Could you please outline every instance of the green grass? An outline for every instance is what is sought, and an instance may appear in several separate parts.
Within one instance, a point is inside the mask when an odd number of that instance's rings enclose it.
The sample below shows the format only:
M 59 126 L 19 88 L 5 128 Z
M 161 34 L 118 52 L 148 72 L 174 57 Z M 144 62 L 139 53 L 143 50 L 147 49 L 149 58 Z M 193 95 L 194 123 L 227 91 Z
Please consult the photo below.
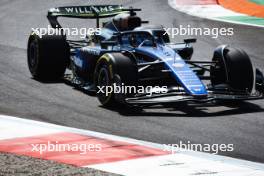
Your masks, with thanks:
M 252 2 L 257 4 L 264 5 L 264 0 L 249 0 Z
M 230 21 L 245 23 L 250 24 L 263 25 L 264 27 L 264 18 L 261 18 L 249 16 L 230 16 L 226 17 L 219 17 L 217 18 L 222 19 Z

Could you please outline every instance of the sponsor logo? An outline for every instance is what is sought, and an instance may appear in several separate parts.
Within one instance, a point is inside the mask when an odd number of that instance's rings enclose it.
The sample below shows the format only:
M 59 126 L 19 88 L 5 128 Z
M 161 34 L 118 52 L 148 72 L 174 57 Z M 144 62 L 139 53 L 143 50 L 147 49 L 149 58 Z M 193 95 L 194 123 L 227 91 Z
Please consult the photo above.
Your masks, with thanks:
M 94 12 L 99 13 L 104 13 L 111 12 L 116 10 L 117 9 L 112 6 L 82 6 L 78 7 L 65 7 L 61 8 L 61 11 L 64 12 L 68 13 L 85 14 L 93 14 Z

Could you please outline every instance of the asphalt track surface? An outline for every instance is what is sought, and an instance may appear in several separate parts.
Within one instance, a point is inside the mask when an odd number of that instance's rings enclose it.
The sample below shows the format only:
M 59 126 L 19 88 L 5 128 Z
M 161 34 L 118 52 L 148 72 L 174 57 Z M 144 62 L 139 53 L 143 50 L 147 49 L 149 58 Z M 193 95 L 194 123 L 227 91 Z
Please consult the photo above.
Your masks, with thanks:
M 193 143 L 210 144 L 233 143 L 235 148 L 233 152 L 220 153 L 223 155 L 255 161 L 264 162 L 264 132 L 264 100 L 246 102 L 238 105 L 232 104 L 227 105 L 194 107 L 182 106 L 171 109 L 156 109 L 146 110 L 140 113 L 132 112 L 125 108 L 108 109 L 102 108 L 96 98 L 85 94 L 62 82 L 45 84 L 32 79 L 28 70 L 26 60 L 26 47 L 28 35 L 32 27 L 45 27 L 49 24 L 46 18 L 47 9 L 56 6 L 94 4 L 122 4 L 126 6 L 131 6 L 144 9 L 139 14 L 144 20 L 148 20 L 155 24 L 161 24 L 167 27 L 177 27 L 181 24 L 196 27 L 233 27 L 235 34 L 231 37 L 220 37 L 216 39 L 206 36 L 198 36 L 198 41 L 195 45 L 195 53 L 194 58 L 211 58 L 215 47 L 221 44 L 228 44 L 246 50 L 255 64 L 262 69 L 264 68 L 263 48 L 264 44 L 264 32 L 263 28 L 250 27 L 212 21 L 189 16 L 176 11 L 167 4 L 167 0 L 128 0 L 124 1 L 66 0 L 0 0 L 0 114 L 10 115 L 84 129 L 92 130 L 122 136 L 164 144 L 177 144 L 181 140 L 185 142 L 189 141 Z M 95 27 L 95 20 L 81 20 L 86 27 Z M 183 37 L 176 37 L 174 41 L 182 41 Z

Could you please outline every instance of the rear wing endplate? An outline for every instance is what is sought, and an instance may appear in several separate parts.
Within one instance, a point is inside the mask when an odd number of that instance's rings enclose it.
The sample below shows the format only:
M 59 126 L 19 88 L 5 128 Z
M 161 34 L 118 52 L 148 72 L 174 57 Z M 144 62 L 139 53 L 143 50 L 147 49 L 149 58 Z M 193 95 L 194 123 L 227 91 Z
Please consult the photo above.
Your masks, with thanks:
M 105 18 L 114 16 L 124 12 L 126 10 L 124 10 L 122 5 L 96 5 L 92 6 L 73 6 L 61 7 L 53 8 L 48 11 L 48 13 L 47 17 L 50 23 L 53 28 L 62 28 L 57 19 L 59 17 L 79 18 L 94 19 L 98 20 L 97 21 L 97 26 L 99 29 L 99 19 L 101 18 Z

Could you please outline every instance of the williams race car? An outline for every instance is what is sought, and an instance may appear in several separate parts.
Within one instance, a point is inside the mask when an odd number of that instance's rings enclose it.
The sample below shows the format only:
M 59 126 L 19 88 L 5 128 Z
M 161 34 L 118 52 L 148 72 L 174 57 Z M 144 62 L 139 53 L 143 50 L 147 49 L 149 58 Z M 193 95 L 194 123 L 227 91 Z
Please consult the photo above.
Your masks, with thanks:
M 171 43 L 169 37 L 162 26 L 147 25 L 148 21 L 144 21 L 135 13 L 141 9 L 130 8 L 126 9 L 119 5 L 99 5 L 94 6 L 78 6 L 53 8 L 48 11 L 47 17 L 52 27 L 57 30 L 64 30 L 58 21 L 58 17 L 96 19 L 97 27 L 102 31 L 92 33 L 82 40 L 69 40 L 66 35 L 58 34 L 40 36 L 36 31 L 31 32 L 28 42 L 28 67 L 34 79 L 42 81 L 49 81 L 62 79 L 69 81 L 75 86 L 88 91 L 94 91 L 102 105 L 109 106 L 119 103 L 144 107 L 156 105 L 174 105 L 179 102 L 188 102 L 197 103 L 214 102 L 220 100 L 229 101 L 238 101 L 258 99 L 262 99 L 264 91 L 264 77 L 260 70 L 254 68 L 248 55 L 242 50 L 223 45 L 216 48 L 213 57 L 210 61 L 201 60 L 197 61 L 192 60 L 193 48 L 191 44 L 197 41 L 194 39 L 186 39 L 181 43 Z M 120 91 L 124 87 L 136 87 L 134 91 Z M 101 24 L 99 19 L 112 17 L 110 20 Z M 122 88 L 116 93 L 113 88 L 118 86 Z M 111 92 L 106 91 L 110 88 Z

